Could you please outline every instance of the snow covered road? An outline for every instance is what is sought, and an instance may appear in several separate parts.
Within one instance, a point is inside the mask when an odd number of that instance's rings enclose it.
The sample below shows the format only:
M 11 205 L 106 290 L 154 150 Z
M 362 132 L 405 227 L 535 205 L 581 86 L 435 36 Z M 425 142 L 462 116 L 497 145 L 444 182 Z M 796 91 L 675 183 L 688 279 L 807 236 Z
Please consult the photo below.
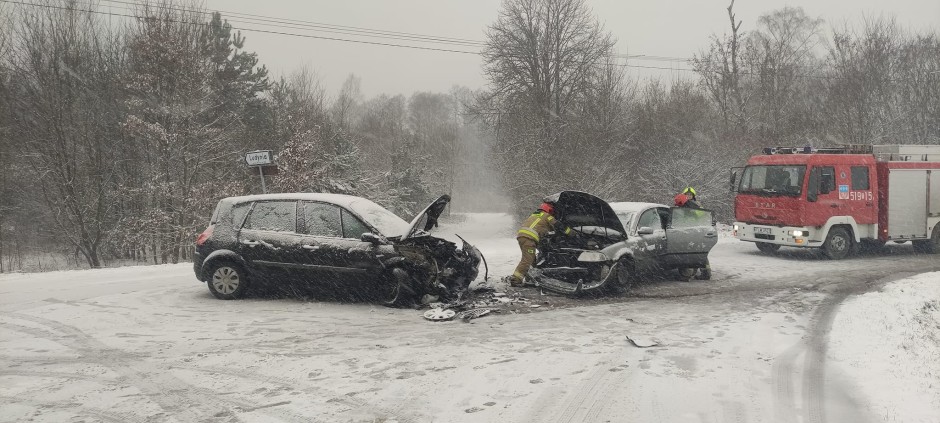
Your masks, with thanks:
M 794 250 L 778 257 L 761 256 L 751 244 L 723 238 L 711 255 L 714 281 L 654 281 L 618 298 L 595 300 L 560 299 L 530 290 L 526 294 L 550 303 L 529 313 L 490 315 L 467 323 L 423 321 L 419 312 L 368 305 L 256 297 L 238 301 L 217 301 L 194 279 L 190 264 L 0 276 L 0 422 L 16 421 L 329 422 L 597 421 L 738 422 L 940 421 L 940 367 L 935 360 L 940 332 L 940 258 L 914 254 L 909 246 L 890 246 L 885 253 L 832 262 L 811 251 Z M 472 221 L 450 227 L 484 250 L 493 276 L 506 275 L 518 260 L 515 242 L 502 225 L 479 225 Z M 656 340 L 657 346 L 639 349 L 626 338 Z

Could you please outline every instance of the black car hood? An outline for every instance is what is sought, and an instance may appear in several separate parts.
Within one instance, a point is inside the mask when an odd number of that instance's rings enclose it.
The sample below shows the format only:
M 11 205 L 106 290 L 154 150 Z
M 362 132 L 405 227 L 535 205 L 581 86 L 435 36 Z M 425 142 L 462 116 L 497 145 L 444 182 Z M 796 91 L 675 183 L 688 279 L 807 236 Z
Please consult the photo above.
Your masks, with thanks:
M 429 231 L 438 224 L 438 219 L 452 198 L 446 194 L 441 196 L 426 207 L 410 222 L 409 228 L 401 238 L 401 240 L 407 239 L 416 235 L 418 231 Z
M 564 191 L 546 197 L 543 201 L 553 203 L 555 208 L 555 215 L 558 220 L 569 227 L 575 228 L 585 226 L 591 226 L 612 229 L 622 234 L 626 233 L 622 224 L 608 203 L 600 198 L 587 193 L 576 191 Z

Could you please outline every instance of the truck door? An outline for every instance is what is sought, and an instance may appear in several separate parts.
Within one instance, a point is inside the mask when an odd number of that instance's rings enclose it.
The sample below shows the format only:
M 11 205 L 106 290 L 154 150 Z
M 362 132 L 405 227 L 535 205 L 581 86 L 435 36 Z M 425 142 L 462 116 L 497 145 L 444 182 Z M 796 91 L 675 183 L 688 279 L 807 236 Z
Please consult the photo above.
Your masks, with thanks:
M 839 187 L 840 197 L 843 201 L 844 214 L 852 216 L 858 224 L 873 224 L 877 223 L 877 211 L 876 211 L 872 180 L 874 173 L 871 166 L 865 165 L 859 165 L 855 166 L 846 166 L 840 170 L 840 177 L 843 172 L 847 173 L 847 178 L 839 180 Z M 847 193 L 842 192 L 847 184 Z
M 809 202 L 806 207 L 806 220 L 805 224 L 809 226 L 821 226 L 825 224 L 830 217 L 842 214 L 839 210 L 841 202 L 838 198 L 839 193 L 836 186 L 835 169 L 833 166 L 814 166 L 811 172 L 809 180 L 810 187 L 809 188 L 810 195 Z

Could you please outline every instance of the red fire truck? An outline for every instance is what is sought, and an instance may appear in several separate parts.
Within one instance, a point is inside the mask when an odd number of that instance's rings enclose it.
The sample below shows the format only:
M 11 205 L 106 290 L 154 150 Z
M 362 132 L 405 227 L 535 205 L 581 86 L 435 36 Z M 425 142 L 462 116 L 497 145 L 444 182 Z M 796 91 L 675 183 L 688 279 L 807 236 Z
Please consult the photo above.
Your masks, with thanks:
M 902 242 L 911 241 L 917 250 L 929 253 L 940 253 L 940 146 L 890 145 L 866 145 L 835 148 L 766 148 L 762 154 L 751 157 L 745 167 L 732 170 L 731 189 L 736 190 L 734 236 L 745 241 L 755 242 L 762 252 L 773 253 L 783 246 L 820 248 L 831 259 L 841 259 L 851 254 L 864 244 L 879 246 L 889 241 Z

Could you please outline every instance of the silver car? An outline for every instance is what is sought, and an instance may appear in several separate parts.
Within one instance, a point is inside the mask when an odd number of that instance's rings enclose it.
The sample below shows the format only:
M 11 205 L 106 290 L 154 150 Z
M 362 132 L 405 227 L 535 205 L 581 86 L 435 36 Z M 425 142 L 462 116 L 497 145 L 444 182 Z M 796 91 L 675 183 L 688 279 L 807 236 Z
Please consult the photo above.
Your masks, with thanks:
M 540 243 L 538 256 L 530 275 L 542 288 L 566 294 L 576 294 L 606 289 L 621 290 L 628 288 L 645 276 L 661 272 L 677 270 L 685 278 L 711 279 L 708 254 L 717 242 L 717 232 L 712 212 L 708 210 L 673 207 L 654 203 L 620 202 L 609 203 L 590 194 L 574 191 L 565 191 L 545 198 L 555 204 L 557 219 L 574 230 L 575 236 L 556 234 L 547 237 Z

